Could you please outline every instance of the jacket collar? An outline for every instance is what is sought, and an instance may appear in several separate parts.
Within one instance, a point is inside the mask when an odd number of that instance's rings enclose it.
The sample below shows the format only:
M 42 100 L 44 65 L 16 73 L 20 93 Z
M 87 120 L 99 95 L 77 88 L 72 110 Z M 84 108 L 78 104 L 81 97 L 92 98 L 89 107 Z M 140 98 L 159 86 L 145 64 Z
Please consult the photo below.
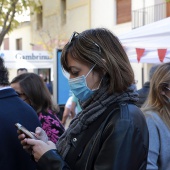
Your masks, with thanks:
M 148 81 L 149 82 L 145 82 L 143 86 L 146 87 L 150 87 L 150 82 Z
M 13 96 L 17 96 L 17 94 L 14 89 L 9 87 L 10 88 L 1 89 L 0 92 L 0 99 L 3 98 L 5 98 Z
M 12 87 L 9 86 L 0 86 L 0 90 L 2 90 L 7 89 Z

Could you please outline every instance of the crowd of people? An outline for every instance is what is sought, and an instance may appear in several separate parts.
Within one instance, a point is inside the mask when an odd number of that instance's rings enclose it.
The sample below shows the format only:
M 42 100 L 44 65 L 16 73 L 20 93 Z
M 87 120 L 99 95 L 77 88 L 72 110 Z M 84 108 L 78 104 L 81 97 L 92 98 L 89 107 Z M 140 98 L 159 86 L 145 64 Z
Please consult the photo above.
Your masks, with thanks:
M 71 35 L 70 39 L 63 49 L 61 57 L 61 67 L 69 74 L 68 82 L 70 87 L 71 93 L 64 110 L 62 120 L 57 117 L 59 110 L 58 105 L 53 102 L 50 92 L 42 78 L 38 75 L 34 73 L 30 73 L 26 70 L 19 70 L 17 75 L 10 83 L 8 79 L 8 72 L 4 65 L 4 60 L 0 57 L 0 109 L 1 128 L 0 133 L 4 136 L 1 140 L 1 148 L 0 169 L 10 170 L 12 169 L 23 170 L 70 170 L 89 170 L 93 169 L 100 170 L 108 169 L 119 170 L 170 170 L 170 148 L 168 144 L 170 136 L 170 63 L 165 63 L 157 65 L 151 68 L 146 94 L 144 96 L 142 90 L 137 91 L 133 71 L 127 55 L 118 38 L 110 31 L 104 28 L 88 29 L 80 33 L 75 32 Z M 15 129 L 15 123 L 20 123 L 26 127 L 37 139 L 29 138 L 25 133 Z

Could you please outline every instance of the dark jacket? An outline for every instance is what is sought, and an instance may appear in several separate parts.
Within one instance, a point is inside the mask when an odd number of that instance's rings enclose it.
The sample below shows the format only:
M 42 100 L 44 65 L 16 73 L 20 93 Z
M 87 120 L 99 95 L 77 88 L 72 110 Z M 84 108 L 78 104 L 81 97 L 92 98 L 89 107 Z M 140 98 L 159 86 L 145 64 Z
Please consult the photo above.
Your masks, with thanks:
M 35 164 L 31 159 L 30 155 L 23 149 L 18 138 L 17 130 L 15 127 L 15 123 L 20 123 L 31 131 L 35 131 L 35 128 L 40 125 L 36 112 L 27 104 L 19 98 L 15 91 L 11 88 L 6 89 L 0 90 L 0 136 L 1 134 L 0 143 L 0 170 L 35 170 Z
M 121 107 L 119 108 L 111 114 L 111 117 L 105 119 L 99 128 L 86 145 L 84 149 L 80 154 L 77 160 L 73 169 L 76 170 L 93 170 L 91 169 L 100 170 L 145 170 L 146 168 L 149 141 L 148 140 L 148 131 L 145 119 L 140 109 L 133 104 L 128 104 L 126 112 L 125 110 L 120 111 Z M 44 170 L 49 170 L 70 169 L 66 165 L 67 160 L 64 162 L 57 152 L 56 150 L 50 150 L 43 155 L 38 162 L 39 169 Z M 79 141 L 79 137 L 83 134 L 86 139 L 85 131 L 75 138 Z
M 150 82 L 145 82 L 147 83 L 144 83 L 143 87 L 137 91 L 139 95 L 139 99 L 137 103 L 136 101 L 136 105 L 139 107 L 141 107 L 143 105 L 147 98 L 149 92 L 150 86 Z

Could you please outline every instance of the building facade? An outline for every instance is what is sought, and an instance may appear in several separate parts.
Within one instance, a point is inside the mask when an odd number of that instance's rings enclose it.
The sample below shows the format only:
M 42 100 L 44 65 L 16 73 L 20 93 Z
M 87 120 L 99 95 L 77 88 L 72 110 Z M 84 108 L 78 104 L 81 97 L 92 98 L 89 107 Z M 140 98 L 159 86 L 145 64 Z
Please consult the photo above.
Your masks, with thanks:
M 28 51 L 32 50 L 31 41 L 31 30 L 30 21 L 27 21 L 20 23 L 20 25 L 15 29 L 11 32 L 5 36 L 4 40 L 1 47 L 1 50 L 10 50 L 12 51 L 17 50 L 21 50 Z M 17 74 L 17 68 L 8 68 L 9 72 L 9 80 L 11 81 Z M 27 69 L 31 72 L 34 70 L 32 69 Z M 21 65 L 20 67 L 22 67 Z M 15 66 L 15 63 L 14 64 Z
M 114 32 L 118 36 L 124 34 L 131 30 L 136 28 L 150 23 L 164 18 L 170 16 L 170 3 L 168 3 L 164 0 L 148 0 L 150 1 L 142 0 L 79 0 L 41 0 L 40 11 L 31 16 L 31 20 L 29 28 L 24 28 L 27 33 L 22 37 L 27 36 L 27 45 L 25 45 L 22 39 L 22 49 L 33 50 L 46 50 L 52 54 L 56 48 L 61 50 L 68 40 L 73 31 L 81 32 L 87 29 L 99 27 L 105 27 L 109 29 Z M 131 63 L 135 73 L 135 78 L 137 81 L 137 88 L 140 88 L 144 82 L 148 80 L 148 73 L 150 68 L 152 64 Z M 14 49 L 12 48 L 21 48 L 21 38 L 22 34 L 18 27 L 18 33 L 13 31 L 10 35 L 12 40 L 8 40 L 8 35 L 4 41 L 4 48 Z M 13 34 L 17 37 L 13 37 L 12 33 Z M 12 41 L 8 43 L 7 41 Z
M 33 15 L 31 18 L 31 23 L 32 41 L 34 45 L 33 49 L 38 49 L 40 50 L 44 48 L 47 50 L 51 50 L 55 48 L 62 49 L 63 46 L 68 40 L 73 31 L 81 32 L 86 29 L 100 27 L 105 27 L 111 30 L 118 36 L 127 32 L 131 30 L 144 25 L 164 18 L 168 16 L 168 3 L 165 2 L 165 0 L 148 0 L 150 1 L 142 0 L 104 0 L 106 1 L 100 0 L 51 0 L 50 3 L 46 0 L 42 0 L 42 5 L 39 7 L 42 9 L 41 13 Z M 137 84 L 137 88 L 141 88 L 143 83 L 149 79 L 148 74 L 150 67 L 153 65 L 151 64 L 132 63 L 132 66 L 135 72 L 135 77 Z

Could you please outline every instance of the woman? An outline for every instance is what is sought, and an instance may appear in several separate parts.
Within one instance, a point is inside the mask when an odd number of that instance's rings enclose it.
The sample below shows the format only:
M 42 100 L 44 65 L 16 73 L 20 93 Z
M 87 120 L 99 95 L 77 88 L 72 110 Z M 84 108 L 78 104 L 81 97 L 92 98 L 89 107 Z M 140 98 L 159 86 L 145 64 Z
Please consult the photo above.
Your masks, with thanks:
M 57 142 L 59 137 L 61 136 L 64 131 L 64 129 L 58 118 L 56 114 L 59 112 L 59 109 L 52 103 L 51 96 L 46 86 L 41 77 L 36 74 L 32 73 L 26 73 L 19 75 L 12 80 L 11 82 L 11 86 L 18 94 L 21 99 L 33 107 L 37 113 L 38 116 L 41 123 L 42 127 L 47 134 L 48 138 L 55 143 Z
M 72 94 L 68 99 L 65 105 L 64 112 L 63 111 L 62 123 L 65 128 L 66 129 L 67 129 L 71 121 L 76 115 L 77 114 L 81 111 L 81 108 L 79 103 L 77 97 L 74 97 L 76 96 Z
M 170 147 L 169 143 L 170 139 L 170 63 L 164 63 L 159 66 L 153 75 L 150 84 L 150 89 L 148 97 L 142 108 L 145 114 L 149 131 L 149 151 L 148 156 L 147 169 L 162 170 L 169 170 L 170 168 Z
M 82 110 L 72 121 L 68 129 L 60 138 L 55 148 L 50 141 L 46 143 L 40 140 L 24 139 L 24 134 L 21 134 L 19 137 L 25 148 L 31 145 L 33 150 L 33 154 L 37 162 L 38 160 L 39 169 L 60 169 L 89 170 L 93 169 L 136 170 L 144 170 L 146 166 L 148 147 L 148 132 L 146 123 L 143 115 L 139 108 L 133 104 L 138 100 L 134 82 L 134 74 L 125 51 L 118 40 L 109 30 L 103 28 L 87 30 L 79 34 L 74 32 L 69 41 L 62 51 L 61 62 L 63 69 L 69 73 L 69 82 L 70 88 L 74 94 L 79 100 L 81 104 Z

